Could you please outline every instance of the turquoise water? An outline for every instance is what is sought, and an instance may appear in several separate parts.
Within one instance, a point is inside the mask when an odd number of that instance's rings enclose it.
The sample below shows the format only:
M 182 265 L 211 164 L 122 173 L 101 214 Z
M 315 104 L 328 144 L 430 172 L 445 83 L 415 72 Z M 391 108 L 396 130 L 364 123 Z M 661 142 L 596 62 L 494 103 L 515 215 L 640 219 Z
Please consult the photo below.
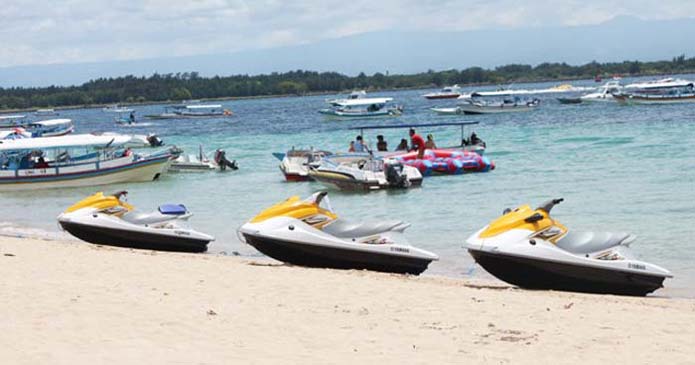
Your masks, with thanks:
M 200 143 L 209 151 L 223 147 L 229 156 L 239 161 L 240 171 L 224 173 L 166 175 L 158 182 L 87 188 L 35 191 L 0 195 L 1 221 L 52 232 L 59 230 L 54 218 L 70 204 L 98 190 L 111 191 L 126 189 L 130 191 L 130 202 L 143 209 L 152 209 L 163 202 L 183 202 L 195 213 L 191 221 L 193 227 L 218 237 L 209 250 L 258 257 L 256 250 L 237 241 L 235 229 L 264 208 L 291 195 L 306 196 L 323 187 L 316 183 L 286 183 L 271 152 L 283 152 L 293 146 L 345 150 L 357 132 L 346 129 L 357 125 L 443 122 L 473 120 L 481 123 L 473 128 L 488 144 L 487 155 L 495 161 L 497 169 L 489 173 L 434 177 L 424 180 L 423 187 L 405 192 L 374 192 L 367 194 L 330 193 L 331 202 L 339 215 L 351 219 L 403 219 L 413 224 L 406 232 L 412 244 L 439 254 L 442 260 L 433 264 L 427 273 L 458 277 L 470 275 L 488 277 L 472 260 L 462 247 L 466 238 L 501 213 L 504 208 L 527 203 L 537 205 L 549 198 L 564 197 L 565 202 L 553 210 L 554 216 L 573 229 L 630 231 L 639 237 L 632 247 L 639 257 L 670 269 L 677 278 L 666 282 L 667 288 L 657 293 L 662 295 L 695 296 L 695 269 L 692 265 L 695 248 L 695 105 L 622 106 L 612 103 L 601 104 L 561 105 L 550 95 L 541 96 L 543 102 L 538 111 L 517 114 L 455 117 L 435 116 L 427 107 L 451 105 L 453 101 L 428 101 L 421 97 L 428 89 L 373 94 L 392 96 L 406 107 L 403 117 L 368 121 L 328 121 L 317 113 L 328 96 L 299 97 L 232 101 L 222 102 L 237 114 L 230 119 L 152 121 L 152 125 L 144 128 L 118 128 L 112 122 L 112 116 L 98 109 L 67 111 L 60 116 L 74 119 L 78 133 L 105 130 L 136 133 L 157 132 L 165 141 L 195 153 Z M 432 133 L 440 146 L 458 142 L 460 129 L 449 127 L 420 130 L 421 134 Z M 407 130 L 384 130 L 377 133 L 384 134 L 392 147 L 406 135 Z M 139 115 L 161 112 L 161 105 L 136 108 Z M 547 87 L 553 84 L 532 84 L 517 87 Z M 374 145 L 375 132 L 366 139 Z M 596 85 L 589 81 L 575 84 Z

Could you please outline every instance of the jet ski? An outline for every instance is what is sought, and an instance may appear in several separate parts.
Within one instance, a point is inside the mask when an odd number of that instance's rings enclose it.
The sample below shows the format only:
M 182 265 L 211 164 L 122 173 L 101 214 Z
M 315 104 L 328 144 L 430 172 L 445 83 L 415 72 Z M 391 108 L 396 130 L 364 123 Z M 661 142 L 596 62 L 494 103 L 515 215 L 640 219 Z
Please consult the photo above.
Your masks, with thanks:
M 652 264 L 638 260 L 630 254 L 628 245 L 637 237 L 627 233 L 574 232 L 550 216 L 550 210 L 564 199 L 555 199 L 547 202 L 534 210 L 527 204 L 512 210 L 507 208 L 503 215 L 467 239 L 467 249 L 479 265 L 499 279 L 522 288 L 533 289 L 548 289 L 595 293 L 643 296 L 662 287 L 663 279 L 673 277 L 668 270 Z
M 420 186 L 424 177 L 417 168 L 406 165 L 400 161 L 393 159 L 385 159 L 375 158 L 371 155 L 358 155 L 351 159 L 343 158 L 339 160 L 334 160 L 330 157 L 323 158 L 317 166 L 310 165 L 309 177 L 329 187 L 335 187 L 340 190 L 359 191 L 367 191 L 385 189 L 403 189 Z
M 402 232 L 411 225 L 400 221 L 383 221 L 364 223 L 355 223 L 344 220 L 336 215 L 330 206 L 326 192 L 317 192 L 307 199 L 301 201 L 298 196 L 294 196 L 265 210 L 238 229 L 238 238 L 266 255 L 277 260 L 294 265 L 325 268 L 348 269 L 364 269 L 383 272 L 404 273 L 417 275 L 425 271 L 430 263 L 438 259 L 437 255 L 409 245 Z
M 144 213 L 138 211 L 131 205 L 120 199 L 128 193 L 123 191 L 112 195 L 104 195 L 101 191 L 71 206 L 64 212 L 58 216 L 58 221 L 62 228 L 74 236 L 90 243 L 123 247 L 168 251 L 195 252 L 203 252 L 207 250 L 207 244 L 215 238 L 187 227 L 187 221 L 192 215 L 183 204 L 169 204 L 161 205 L 156 212 Z

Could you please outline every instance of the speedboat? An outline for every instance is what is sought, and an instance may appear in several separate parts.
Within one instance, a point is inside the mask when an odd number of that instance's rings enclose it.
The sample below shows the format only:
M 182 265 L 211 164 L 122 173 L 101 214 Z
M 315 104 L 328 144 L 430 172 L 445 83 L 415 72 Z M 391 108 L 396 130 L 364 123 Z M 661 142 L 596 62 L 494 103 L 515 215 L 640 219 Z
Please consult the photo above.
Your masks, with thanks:
M 288 264 L 312 267 L 344 269 L 362 269 L 396 273 L 419 274 L 426 270 L 431 261 L 438 260 L 438 256 L 430 252 L 410 246 L 403 233 L 410 225 L 401 221 L 380 221 L 360 223 L 351 222 L 338 217 L 331 207 L 326 192 L 317 192 L 307 199 L 301 201 L 298 196 L 294 196 L 265 210 L 238 229 L 238 233 L 240 240 L 254 247 L 265 255 Z
M 145 213 L 137 211 L 133 206 L 120 199 L 128 193 L 123 191 L 112 195 L 104 195 L 101 191 L 71 206 L 64 212 L 58 216 L 58 221 L 62 228 L 81 240 L 96 244 L 142 249 L 189 252 L 206 252 L 208 243 L 214 240 L 212 236 L 193 230 L 186 225 L 187 221 L 192 215 L 183 204 L 167 204 L 159 206 L 157 211 Z
M 451 86 L 445 87 L 439 91 L 430 93 L 423 95 L 426 99 L 434 100 L 435 99 L 447 99 L 458 98 L 462 94 L 461 89 L 458 85 Z
M 238 165 L 236 160 L 229 161 L 226 157 L 226 152 L 220 148 L 216 150 L 212 159 L 208 158 L 206 154 L 203 151 L 202 146 L 199 146 L 199 152 L 197 156 L 193 155 L 181 155 L 172 161 L 168 171 L 171 172 L 204 172 L 218 169 L 221 171 L 225 171 L 228 167 L 232 170 L 238 170 Z
M 376 158 L 370 155 L 358 154 L 351 158 L 344 157 L 340 160 L 334 160 L 330 157 L 323 158 L 318 166 L 312 167 L 309 171 L 309 175 L 312 179 L 330 187 L 335 187 L 341 190 L 358 191 L 368 191 L 386 189 L 403 189 L 420 186 L 423 178 L 421 173 L 417 168 L 409 166 L 395 159 L 386 159 Z
M 529 289 L 547 289 L 611 294 L 644 296 L 662 287 L 663 280 L 673 277 L 668 270 L 635 258 L 630 254 L 628 245 L 637 237 L 627 233 L 576 232 L 569 229 L 550 216 L 550 210 L 564 199 L 553 199 L 534 209 L 525 204 L 513 210 L 508 209 L 498 218 L 467 239 L 467 249 L 478 264 L 497 278 L 513 285 Z
M 597 91 L 583 95 L 579 99 L 584 102 L 594 102 L 613 101 L 613 94 L 620 91 L 622 88 L 618 80 L 612 80 L 599 87 Z
M 301 149 L 297 149 L 293 148 L 279 158 L 282 161 L 279 167 L 285 177 L 286 181 L 306 181 L 310 180 L 309 173 L 309 165 L 318 163 L 323 158 L 332 154 L 331 152 L 319 150 L 312 148 L 307 150 Z
M 493 114 L 517 112 L 526 112 L 534 110 L 540 105 L 540 99 L 535 99 L 524 101 L 517 98 L 513 99 L 505 99 L 499 102 L 495 102 L 471 99 L 467 99 L 460 105 L 458 107 L 463 114 Z

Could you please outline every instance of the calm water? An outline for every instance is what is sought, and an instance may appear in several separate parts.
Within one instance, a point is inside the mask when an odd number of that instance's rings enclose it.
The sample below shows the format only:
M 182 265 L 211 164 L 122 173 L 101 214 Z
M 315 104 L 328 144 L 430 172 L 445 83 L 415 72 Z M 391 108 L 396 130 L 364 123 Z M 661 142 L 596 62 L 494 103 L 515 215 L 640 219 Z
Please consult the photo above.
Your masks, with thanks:
M 215 235 L 217 240 L 210 248 L 212 252 L 236 252 L 249 256 L 260 256 L 254 249 L 238 242 L 234 230 L 262 209 L 291 195 L 307 196 L 322 187 L 316 183 L 286 183 L 271 152 L 311 146 L 333 150 L 344 150 L 357 133 L 347 129 L 358 125 L 441 122 L 467 120 L 480 121 L 472 130 L 488 142 L 487 154 L 496 162 L 498 168 L 490 173 L 427 178 L 421 188 L 405 192 L 374 192 L 367 194 L 331 193 L 331 203 L 340 216 L 352 219 L 402 219 L 414 224 L 406 232 L 412 244 L 438 253 L 442 259 L 432 265 L 428 273 L 452 276 L 487 276 L 472 260 L 462 247 L 466 238 L 501 213 L 504 208 L 527 203 L 536 205 L 549 198 L 564 197 L 565 202 L 553 210 L 554 216 L 573 229 L 630 231 L 639 237 L 632 247 L 639 257 L 670 269 L 675 276 L 659 294 L 678 296 L 695 296 L 695 269 L 692 264 L 695 248 L 695 104 L 652 106 L 622 106 L 612 103 L 601 104 L 561 105 L 551 96 L 541 96 L 543 102 L 538 111 L 520 114 L 458 117 L 435 116 L 427 108 L 436 105 L 450 105 L 453 101 L 428 101 L 420 96 L 427 90 L 374 93 L 391 96 L 407 107 L 403 117 L 378 121 L 327 121 L 315 111 L 325 106 L 323 96 L 231 101 L 222 103 L 237 115 L 230 119 L 152 121 L 152 125 L 142 128 L 123 128 L 114 126 L 111 115 L 98 109 L 67 111 L 60 116 L 74 119 L 78 133 L 111 130 L 136 133 L 156 132 L 169 144 L 175 144 L 195 154 L 200 143 L 209 151 L 223 147 L 229 156 L 239 161 L 241 169 L 237 172 L 166 175 L 158 182 L 74 189 L 36 191 L 0 195 L 2 229 L 9 225 L 51 233 L 59 231 L 54 217 L 71 204 L 95 191 L 129 190 L 131 203 L 142 209 L 152 209 L 163 202 L 183 202 L 195 213 L 191 221 L 195 228 Z M 420 134 L 433 133 L 439 146 L 458 142 L 460 129 L 450 127 L 420 130 Z M 406 134 L 406 130 L 381 130 L 393 148 Z M 139 115 L 161 112 L 161 105 L 136 108 Z M 518 85 L 518 87 L 547 87 L 553 84 Z M 374 145 L 376 131 L 367 139 Z M 583 85 L 595 86 L 593 82 L 576 82 Z

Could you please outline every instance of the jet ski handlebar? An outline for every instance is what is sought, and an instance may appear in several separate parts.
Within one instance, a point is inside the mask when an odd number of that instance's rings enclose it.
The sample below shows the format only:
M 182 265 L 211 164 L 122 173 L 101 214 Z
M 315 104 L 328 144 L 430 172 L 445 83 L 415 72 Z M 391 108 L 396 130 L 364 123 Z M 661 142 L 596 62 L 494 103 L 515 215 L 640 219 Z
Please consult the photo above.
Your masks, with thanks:
M 562 198 L 557 198 L 559 199 L 554 199 L 547 201 L 538 207 L 537 210 L 542 210 L 546 212 L 546 213 L 550 213 L 550 212 L 554 206 L 560 203 L 565 200 Z

